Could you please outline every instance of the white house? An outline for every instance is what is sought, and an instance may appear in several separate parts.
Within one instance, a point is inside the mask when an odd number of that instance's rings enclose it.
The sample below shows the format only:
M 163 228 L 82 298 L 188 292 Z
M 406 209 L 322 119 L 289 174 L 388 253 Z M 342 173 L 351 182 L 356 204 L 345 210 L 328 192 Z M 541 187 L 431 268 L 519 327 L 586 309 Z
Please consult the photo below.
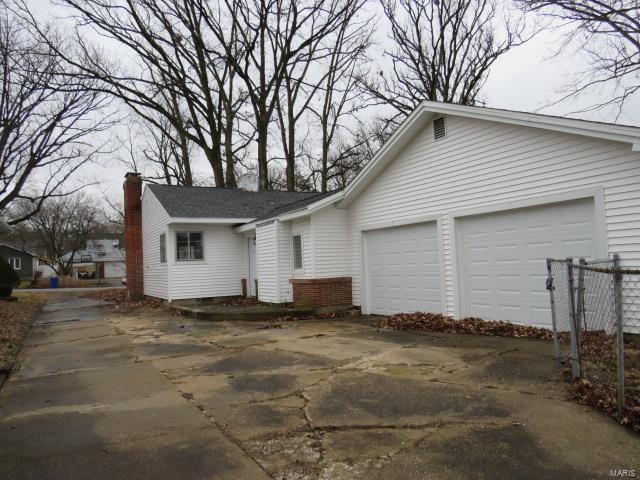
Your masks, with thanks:
M 144 294 L 169 300 L 239 295 L 244 281 L 250 294 L 255 293 L 253 279 L 257 279 L 259 300 L 276 303 L 292 301 L 318 306 L 349 303 L 361 307 L 363 312 L 382 314 L 422 310 L 462 317 L 470 316 L 550 327 L 549 298 L 545 289 L 546 257 L 605 257 L 618 252 L 623 266 L 640 268 L 640 128 L 485 108 L 425 101 L 412 113 L 363 170 L 344 190 L 325 195 L 278 192 L 248 192 L 211 188 L 152 186 L 145 188 L 141 208 L 141 238 L 143 273 L 139 287 Z M 126 237 L 136 237 L 136 192 L 131 190 Z M 141 189 L 139 178 L 132 174 L 125 183 L 125 199 L 128 183 Z M 640 332 L 640 322 L 627 326 Z M 127 271 L 136 269 L 133 259 Z M 279 198 L 269 204 L 271 194 Z

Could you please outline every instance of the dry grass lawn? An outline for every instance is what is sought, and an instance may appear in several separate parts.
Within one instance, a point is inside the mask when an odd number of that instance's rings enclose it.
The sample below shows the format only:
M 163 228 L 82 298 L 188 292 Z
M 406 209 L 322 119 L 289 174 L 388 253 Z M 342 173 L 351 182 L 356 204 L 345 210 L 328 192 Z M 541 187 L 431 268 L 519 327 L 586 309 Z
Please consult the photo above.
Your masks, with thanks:
M 27 294 L 13 291 L 18 300 L 9 302 L 0 301 L 0 369 L 8 368 L 14 360 L 33 320 L 38 312 L 47 300 L 43 295 L 33 294 Z

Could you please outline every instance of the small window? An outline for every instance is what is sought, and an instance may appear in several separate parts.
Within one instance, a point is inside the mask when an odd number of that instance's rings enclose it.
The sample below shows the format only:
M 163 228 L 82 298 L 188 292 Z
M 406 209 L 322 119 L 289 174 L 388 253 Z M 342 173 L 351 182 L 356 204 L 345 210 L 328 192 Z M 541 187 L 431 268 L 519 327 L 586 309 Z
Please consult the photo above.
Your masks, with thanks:
M 178 232 L 176 235 L 176 258 L 178 261 L 193 260 L 203 260 L 203 236 L 202 232 Z
M 295 235 L 292 237 L 293 249 L 293 266 L 294 270 L 299 270 L 303 268 L 303 264 L 302 239 L 302 235 Z
M 160 262 L 162 263 L 166 263 L 166 236 L 167 235 L 164 234 L 160 235 Z
M 8 261 L 9 265 L 15 270 L 21 270 L 21 258 L 9 258 Z
M 437 140 L 445 137 L 446 136 L 446 132 L 445 117 L 441 117 L 434 119 L 433 124 L 434 135 L 434 139 Z

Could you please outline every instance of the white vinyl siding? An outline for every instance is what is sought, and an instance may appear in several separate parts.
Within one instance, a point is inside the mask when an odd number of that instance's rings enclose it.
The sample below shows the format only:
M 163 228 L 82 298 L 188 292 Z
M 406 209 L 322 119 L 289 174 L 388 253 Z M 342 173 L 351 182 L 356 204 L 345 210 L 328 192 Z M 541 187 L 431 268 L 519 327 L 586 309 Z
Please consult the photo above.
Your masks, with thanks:
M 244 275 L 244 261 L 246 254 L 244 236 L 234 233 L 231 225 L 181 224 L 170 226 L 167 237 L 170 241 L 167 246 L 169 252 L 175 252 L 176 232 L 203 232 L 203 242 L 204 258 L 200 260 L 179 261 L 175 259 L 175 255 L 169 255 L 168 259 L 170 271 L 171 295 L 171 300 L 233 296 L 237 296 L 242 294 L 241 282 Z
M 314 278 L 344 277 L 349 275 L 349 242 L 348 213 L 346 209 L 339 209 L 332 206 L 328 206 L 311 215 L 311 252 Z
M 257 264 L 258 294 L 259 300 L 266 302 L 278 303 L 279 299 L 277 265 L 276 221 L 265 224 L 256 227 L 256 250 Z
M 170 218 L 150 189 L 145 188 L 143 195 L 142 206 L 143 261 L 144 277 L 144 291 L 145 295 L 164 299 L 168 299 L 168 276 L 167 263 L 160 263 L 160 235 L 165 233 Z
M 278 303 L 287 302 L 292 301 L 292 294 L 290 280 L 293 275 L 293 269 L 291 241 L 291 227 L 290 223 L 277 221 L 276 224 L 278 239 L 278 258 L 279 264 L 278 268 L 279 284 L 279 298 Z
M 278 221 L 273 221 L 256 227 L 256 244 L 258 287 L 258 296 L 261 301 L 273 303 L 281 303 L 290 301 L 290 286 L 289 281 L 292 276 L 292 258 L 291 229 L 289 224 Z
M 354 304 L 361 305 L 361 230 L 375 226 L 441 214 L 440 226 L 442 234 L 446 313 L 456 315 L 456 280 L 452 239 L 452 213 L 466 210 L 535 199 L 544 205 L 546 197 L 587 189 L 602 189 L 604 204 L 607 253 L 620 253 L 622 266 L 640 267 L 640 192 L 640 153 L 632 152 L 630 145 L 580 136 L 447 115 L 446 122 L 447 136 L 434 142 L 432 125 L 425 127 L 355 200 L 349 209 L 350 229 L 350 266 L 353 283 Z

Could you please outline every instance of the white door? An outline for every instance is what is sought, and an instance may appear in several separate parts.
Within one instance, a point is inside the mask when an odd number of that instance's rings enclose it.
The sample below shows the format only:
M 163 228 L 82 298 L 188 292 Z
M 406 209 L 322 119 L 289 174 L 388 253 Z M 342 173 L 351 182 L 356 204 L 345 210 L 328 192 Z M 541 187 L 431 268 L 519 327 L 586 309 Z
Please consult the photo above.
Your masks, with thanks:
M 548 292 L 545 287 L 547 257 L 559 258 L 584 256 L 593 258 L 602 256 L 597 240 L 599 236 L 593 199 L 586 199 L 564 203 L 461 218 L 456 223 L 457 260 L 460 284 L 460 314 L 490 320 L 499 320 L 528 325 L 551 327 L 551 320 Z
M 249 296 L 254 297 L 257 295 L 256 289 L 256 285 L 255 283 L 257 266 L 256 257 L 256 241 L 255 237 L 253 237 L 248 239 L 248 272 L 247 281 L 248 285 L 247 287 Z
M 440 313 L 442 309 L 438 231 L 436 222 L 369 231 L 364 233 L 365 251 L 366 296 L 367 312 L 374 314 L 387 314 L 422 311 Z

